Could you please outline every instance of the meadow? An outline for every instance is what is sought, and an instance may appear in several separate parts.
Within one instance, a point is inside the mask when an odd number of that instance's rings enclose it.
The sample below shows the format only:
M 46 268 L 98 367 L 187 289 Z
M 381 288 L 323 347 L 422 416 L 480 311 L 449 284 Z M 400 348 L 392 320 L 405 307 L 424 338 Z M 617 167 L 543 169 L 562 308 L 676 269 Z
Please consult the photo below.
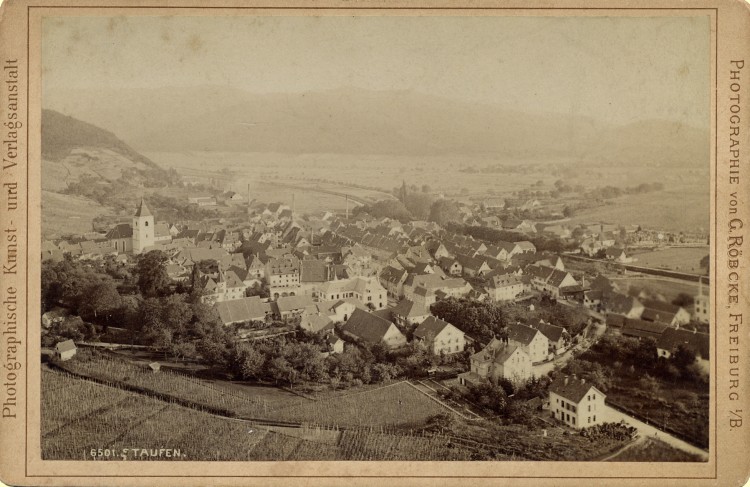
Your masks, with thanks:
M 616 285 L 621 292 L 632 294 L 637 294 L 643 292 L 647 296 L 654 298 L 660 299 L 670 302 L 676 298 L 679 294 L 683 293 L 693 296 L 697 294 L 699 287 L 697 283 L 674 279 L 655 277 L 610 277 L 611 281 Z M 704 293 L 709 290 L 704 286 Z
M 163 167 L 173 167 L 183 174 L 195 175 L 209 167 L 215 172 L 228 171 L 235 175 L 234 190 L 245 192 L 249 183 L 253 197 L 264 200 L 290 199 L 291 191 L 258 184 L 265 179 L 297 180 L 321 178 L 350 185 L 365 185 L 389 191 L 405 181 L 407 185 L 428 186 L 434 192 L 465 201 L 481 201 L 490 197 L 506 197 L 519 190 L 549 190 L 558 179 L 572 186 L 580 185 L 587 189 L 605 186 L 629 187 L 654 181 L 654 166 L 649 164 L 582 164 L 575 160 L 561 159 L 551 160 L 529 157 L 510 160 L 479 154 L 463 155 L 459 154 L 414 157 L 395 155 L 306 154 L 191 152 L 178 153 L 157 152 L 144 154 Z M 571 218 L 570 223 L 604 221 L 620 224 L 634 224 L 673 231 L 691 231 L 709 226 L 709 190 L 706 171 L 696 169 L 676 172 L 664 168 L 657 179 L 664 184 L 666 190 L 653 193 L 635 194 L 609 200 L 607 204 L 578 212 Z M 315 193 L 305 195 L 296 190 L 298 208 L 322 209 L 327 204 L 335 205 L 335 209 L 343 208 L 344 201 L 317 202 Z M 348 187 L 347 192 L 367 198 L 374 195 Z M 574 191 L 565 198 L 582 197 Z M 497 168 L 487 172 L 488 167 Z
M 674 270 L 696 274 L 706 274 L 707 270 L 700 267 L 701 259 L 710 254 L 710 248 L 707 246 L 703 247 L 678 247 L 661 249 L 640 253 L 633 253 L 629 255 L 635 259 L 633 264 L 638 266 L 667 269 Z

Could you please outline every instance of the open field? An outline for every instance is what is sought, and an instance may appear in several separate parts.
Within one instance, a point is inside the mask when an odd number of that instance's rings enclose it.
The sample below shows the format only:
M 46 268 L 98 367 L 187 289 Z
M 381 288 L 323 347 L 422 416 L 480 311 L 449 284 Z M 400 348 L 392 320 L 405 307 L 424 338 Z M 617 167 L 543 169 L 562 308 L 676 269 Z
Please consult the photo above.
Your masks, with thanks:
M 642 253 L 634 253 L 630 255 L 634 258 L 633 265 L 647 267 L 668 269 L 697 274 L 702 273 L 706 273 L 706 269 L 701 269 L 700 264 L 701 259 L 710 254 L 710 248 L 706 246 L 704 247 L 687 247 L 659 249 Z
M 658 439 L 647 437 L 638 441 L 631 446 L 620 453 L 607 459 L 607 461 L 616 462 L 699 462 L 703 460 L 696 455 L 677 449 Z
M 626 187 L 653 182 L 654 165 L 617 164 L 605 166 L 588 165 L 579 167 L 576 161 L 527 158 L 508 160 L 480 154 L 409 157 L 380 155 L 244 153 L 190 152 L 181 153 L 147 152 L 146 156 L 165 168 L 173 167 L 183 174 L 192 174 L 207 167 L 218 173 L 226 168 L 236 174 L 235 190 L 244 192 L 250 182 L 252 196 L 262 201 L 282 199 L 290 203 L 290 192 L 254 184 L 265 178 L 296 179 L 303 178 L 321 178 L 348 184 L 361 184 L 389 191 L 405 181 L 407 185 L 429 185 L 432 191 L 467 201 L 480 201 L 489 197 L 506 197 L 519 190 L 550 190 L 557 180 L 591 189 L 608 185 Z M 603 220 L 619 224 L 634 224 L 677 231 L 692 231 L 700 227 L 707 229 L 709 224 L 709 189 L 706 182 L 707 166 L 705 171 L 694 170 L 679 174 L 666 173 L 660 180 L 667 189 L 659 192 L 625 196 L 610 200 L 607 205 L 579 212 L 571 219 L 571 223 Z M 310 198 L 297 191 L 296 198 L 299 208 L 322 209 L 314 196 Z M 491 172 L 481 172 L 489 166 L 498 166 L 505 169 Z M 357 195 L 358 189 L 349 188 L 344 191 Z M 343 199 L 336 208 L 342 208 Z
M 610 277 L 611 281 L 624 293 L 644 291 L 646 295 L 659 298 L 669 302 L 676 298 L 681 293 L 685 293 L 693 296 L 698 293 L 699 285 L 691 282 L 668 278 L 648 277 L 641 278 L 639 277 Z M 704 285 L 704 293 L 707 289 Z
M 659 192 L 631 195 L 611 199 L 606 205 L 577 212 L 570 220 L 570 224 L 598 221 L 608 222 L 620 225 L 640 225 L 644 228 L 655 228 L 667 231 L 694 231 L 702 229 L 707 233 L 709 225 L 709 189 L 707 185 L 699 186 L 694 185 L 686 186 L 681 185 L 677 188 L 672 188 L 665 183 L 669 189 Z

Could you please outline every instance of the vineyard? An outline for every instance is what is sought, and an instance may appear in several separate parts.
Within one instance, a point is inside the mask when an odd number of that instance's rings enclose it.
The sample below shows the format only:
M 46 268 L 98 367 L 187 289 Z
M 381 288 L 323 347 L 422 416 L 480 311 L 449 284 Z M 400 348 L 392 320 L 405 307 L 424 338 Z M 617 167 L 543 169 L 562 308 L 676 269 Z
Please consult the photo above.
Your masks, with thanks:
M 267 401 L 262 397 L 257 397 L 215 386 L 209 382 L 178 373 L 164 370 L 156 373 L 145 367 L 105 356 L 80 354 L 75 360 L 61 365 L 65 370 L 114 385 L 122 385 L 140 391 L 166 396 L 189 403 L 226 416 L 259 417 L 266 415 L 279 401 Z M 295 396 L 295 400 L 307 401 L 303 398 Z
M 71 372 L 113 385 L 127 388 L 136 392 L 142 392 L 225 416 L 281 421 L 340 427 L 386 426 L 419 427 L 430 417 L 448 411 L 440 405 L 405 382 L 401 382 L 348 394 L 325 396 L 315 401 L 297 396 L 290 399 L 268 401 L 261 396 L 255 397 L 245 392 L 218 386 L 206 381 L 170 371 L 153 372 L 147 368 L 106 356 L 84 355 L 61 366 Z
M 316 435 L 314 428 L 304 429 L 292 434 L 283 434 L 246 421 L 217 417 L 207 413 L 136 394 L 118 388 L 91 382 L 59 372 L 42 369 L 42 457 L 47 460 L 92 460 L 91 450 L 103 448 L 119 452 L 127 448 L 180 449 L 180 457 L 173 460 L 229 461 L 234 460 L 254 461 L 309 460 L 460 460 L 469 458 L 472 450 L 453 444 L 448 437 L 411 434 L 385 434 L 366 429 L 353 431 L 326 430 L 324 434 Z M 112 455 L 102 460 L 120 460 L 120 456 Z
M 406 382 L 399 382 L 381 388 L 315 401 L 300 403 L 275 410 L 270 415 L 275 419 L 346 427 L 385 426 L 416 427 L 423 425 L 428 418 L 448 411 Z

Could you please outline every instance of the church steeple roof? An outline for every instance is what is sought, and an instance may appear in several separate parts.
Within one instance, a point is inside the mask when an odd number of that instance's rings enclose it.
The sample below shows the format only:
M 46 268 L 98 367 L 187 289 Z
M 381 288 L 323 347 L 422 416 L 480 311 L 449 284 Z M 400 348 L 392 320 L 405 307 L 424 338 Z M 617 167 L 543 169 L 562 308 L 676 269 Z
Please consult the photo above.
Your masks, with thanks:
M 146 204 L 143 198 L 141 198 L 141 200 L 136 212 L 134 216 L 137 217 L 144 217 L 153 216 Z

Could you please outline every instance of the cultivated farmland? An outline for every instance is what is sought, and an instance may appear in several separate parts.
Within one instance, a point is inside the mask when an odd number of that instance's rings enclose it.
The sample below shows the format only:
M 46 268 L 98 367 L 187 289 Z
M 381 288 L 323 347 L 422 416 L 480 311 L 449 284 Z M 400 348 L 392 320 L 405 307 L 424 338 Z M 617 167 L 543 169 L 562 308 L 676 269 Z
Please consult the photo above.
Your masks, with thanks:
M 420 426 L 432 416 L 450 411 L 417 390 L 407 382 L 399 382 L 387 386 L 363 392 L 350 394 L 316 401 L 301 403 L 272 411 L 270 416 L 275 419 L 317 424 L 353 427 L 372 426 Z
M 127 460 L 169 460 L 165 458 L 133 455 L 133 448 L 155 450 L 162 448 L 179 450 L 179 455 L 170 460 L 200 460 L 204 461 L 255 460 L 281 461 L 286 460 L 450 460 L 467 459 L 471 452 L 452 443 L 448 437 L 410 434 L 384 434 L 366 430 L 340 432 L 331 430 L 319 431 L 313 428 L 288 429 L 271 427 L 273 431 L 248 421 L 224 418 L 106 385 L 95 383 L 44 368 L 42 372 L 42 439 L 42 458 L 49 460 L 93 460 L 90 450 L 105 449 L 116 453 L 99 458 L 103 460 L 122 460 L 122 452 L 128 449 Z
M 646 267 L 676 270 L 689 273 L 700 274 L 705 274 L 707 269 L 701 269 L 700 262 L 705 256 L 709 255 L 710 249 L 707 247 L 687 247 L 659 249 L 642 253 L 635 253 L 631 255 L 636 259 L 633 263 L 635 265 Z

